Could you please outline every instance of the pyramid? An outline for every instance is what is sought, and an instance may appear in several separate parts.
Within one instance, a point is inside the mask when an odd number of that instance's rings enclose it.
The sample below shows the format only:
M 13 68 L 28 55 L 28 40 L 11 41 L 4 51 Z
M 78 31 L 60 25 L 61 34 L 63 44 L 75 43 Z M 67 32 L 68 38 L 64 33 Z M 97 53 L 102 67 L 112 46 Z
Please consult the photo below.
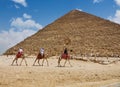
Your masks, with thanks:
M 50 56 L 59 55 L 62 53 L 64 48 L 67 47 L 69 51 L 72 50 L 75 55 L 80 55 L 85 54 L 89 55 L 90 54 L 96 54 L 99 56 L 112 56 L 115 54 L 120 55 L 120 25 L 112 22 L 85 12 L 80 11 L 76 10 L 73 10 L 59 18 L 52 23 L 48 25 L 41 30 L 38 31 L 38 32 L 31 36 L 25 39 L 21 42 L 12 47 L 5 52 L 4 54 L 16 54 L 17 51 L 19 47 L 23 47 L 24 48 L 24 52 L 29 55 L 37 55 L 37 52 L 38 54 L 40 48 L 44 46 L 45 50 Z

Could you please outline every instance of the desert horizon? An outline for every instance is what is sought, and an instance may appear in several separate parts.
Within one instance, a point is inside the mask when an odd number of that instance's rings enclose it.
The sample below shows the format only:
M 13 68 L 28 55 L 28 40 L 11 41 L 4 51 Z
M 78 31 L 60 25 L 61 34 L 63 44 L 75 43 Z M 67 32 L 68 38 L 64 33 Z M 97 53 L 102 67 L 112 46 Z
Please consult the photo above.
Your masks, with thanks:
M 117 60 L 116 59 L 119 61 L 112 63 L 104 65 L 106 64 L 103 64 L 97 63 L 90 61 L 78 60 L 74 59 L 70 60 L 72 67 L 70 66 L 68 62 L 67 62 L 65 67 L 59 67 L 57 66 L 58 58 L 57 56 L 53 56 L 49 58 L 48 57 L 49 65 L 48 67 L 46 62 L 47 61 L 45 61 L 43 66 L 39 66 L 37 63 L 37 61 L 35 66 L 33 66 L 33 62 L 34 62 L 36 56 L 30 56 L 26 58 L 26 60 L 28 64 L 28 66 L 26 66 L 24 61 L 23 61 L 21 66 L 18 65 L 18 67 L 14 62 L 14 65 L 12 67 L 11 64 L 12 62 L 15 56 L 16 55 L 11 55 L 7 57 L 6 55 L 2 55 L 1 57 L 0 55 L 0 78 L 1 76 L 0 83 L 0 87 L 24 87 L 22 86 L 27 87 L 119 87 L 120 85 L 120 63 L 119 58 L 115 58 L 109 59 L 112 61 L 113 59 Z M 61 60 L 61 65 L 63 65 L 65 60 Z M 19 59 L 18 62 L 19 65 L 21 60 L 21 59 Z M 104 58 L 99 58 L 99 60 L 102 59 Z M 106 58 L 103 59 L 106 61 Z M 86 59 L 85 57 L 82 59 Z M 42 63 L 41 59 L 40 62 L 41 63 Z M 92 59 L 91 57 L 90 59 Z

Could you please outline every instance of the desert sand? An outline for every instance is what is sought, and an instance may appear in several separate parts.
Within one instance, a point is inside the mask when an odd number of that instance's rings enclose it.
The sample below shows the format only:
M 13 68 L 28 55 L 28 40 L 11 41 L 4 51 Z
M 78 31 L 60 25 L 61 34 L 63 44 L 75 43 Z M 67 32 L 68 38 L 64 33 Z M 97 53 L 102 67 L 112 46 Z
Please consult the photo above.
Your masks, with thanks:
M 49 63 L 49 65 L 48 67 L 45 61 L 44 66 L 38 66 L 36 62 L 36 66 L 32 66 L 33 63 L 35 59 L 35 56 L 26 58 L 28 65 L 27 67 L 24 62 L 24 60 L 21 66 L 16 66 L 15 63 L 12 67 L 11 65 L 12 61 L 15 56 L 14 55 L 10 56 L 0 56 L 0 87 L 120 87 L 120 61 L 118 61 L 118 62 L 105 65 L 88 61 L 75 60 L 71 60 L 72 67 L 71 68 L 68 62 L 66 65 L 66 67 L 57 67 L 57 57 L 52 57 L 48 59 Z M 64 59 L 61 63 L 62 66 L 64 62 Z M 19 58 L 18 63 L 20 63 L 21 59 L 20 60 Z

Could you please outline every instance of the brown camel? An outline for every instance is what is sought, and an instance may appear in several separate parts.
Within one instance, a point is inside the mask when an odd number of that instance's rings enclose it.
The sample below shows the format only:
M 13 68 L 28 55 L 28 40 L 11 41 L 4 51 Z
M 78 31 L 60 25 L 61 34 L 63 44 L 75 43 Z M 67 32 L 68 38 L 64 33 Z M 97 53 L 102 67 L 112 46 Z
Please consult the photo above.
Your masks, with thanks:
M 65 59 L 64 66 L 63 64 L 64 68 L 67 61 L 68 61 L 71 67 L 72 67 L 71 63 L 70 62 L 70 55 L 62 54 L 63 55 L 59 56 L 58 61 L 58 67 L 61 67 L 61 64 L 60 63 L 62 59 Z
M 21 66 L 23 60 L 24 60 L 27 67 L 27 62 L 25 58 L 24 54 L 17 53 L 14 59 L 15 60 L 13 60 L 11 65 L 13 65 L 16 60 L 16 65 L 18 65 L 17 61 L 18 61 L 19 58 L 23 58 L 22 59 L 20 63 Z
M 49 66 L 48 59 L 47 61 L 48 54 L 43 54 L 42 56 L 39 52 L 33 64 L 33 67 L 38 59 L 38 63 L 40 66 L 40 59 L 43 59 L 42 63 L 42 67 L 45 59 L 47 63 L 47 66 Z

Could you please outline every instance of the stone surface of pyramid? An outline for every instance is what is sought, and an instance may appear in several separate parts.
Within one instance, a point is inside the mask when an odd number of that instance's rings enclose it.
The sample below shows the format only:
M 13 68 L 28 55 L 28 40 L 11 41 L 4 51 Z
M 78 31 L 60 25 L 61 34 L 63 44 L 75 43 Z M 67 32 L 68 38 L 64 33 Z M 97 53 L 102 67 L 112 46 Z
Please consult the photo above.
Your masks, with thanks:
M 116 54 L 120 55 L 120 25 L 109 21 L 104 19 L 87 13 L 81 11 L 75 10 L 73 10 L 71 11 L 60 18 L 59 18 L 52 23 L 48 25 L 41 30 L 38 31 L 38 32 L 19 43 L 7 50 L 4 54 L 15 54 L 17 51 L 19 47 L 23 47 L 26 54 L 32 55 L 36 55 L 39 51 L 40 47 L 44 47 L 47 53 L 49 53 L 51 56 L 56 55 L 60 55 L 63 50 L 64 47 L 67 47 L 69 51 L 70 50 L 74 50 L 73 51 L 76 55 L 87 54 L 93 54 L 97 53 L 100 56 L 106 56 L 106 55 L 110 56 L 114 54 Z

